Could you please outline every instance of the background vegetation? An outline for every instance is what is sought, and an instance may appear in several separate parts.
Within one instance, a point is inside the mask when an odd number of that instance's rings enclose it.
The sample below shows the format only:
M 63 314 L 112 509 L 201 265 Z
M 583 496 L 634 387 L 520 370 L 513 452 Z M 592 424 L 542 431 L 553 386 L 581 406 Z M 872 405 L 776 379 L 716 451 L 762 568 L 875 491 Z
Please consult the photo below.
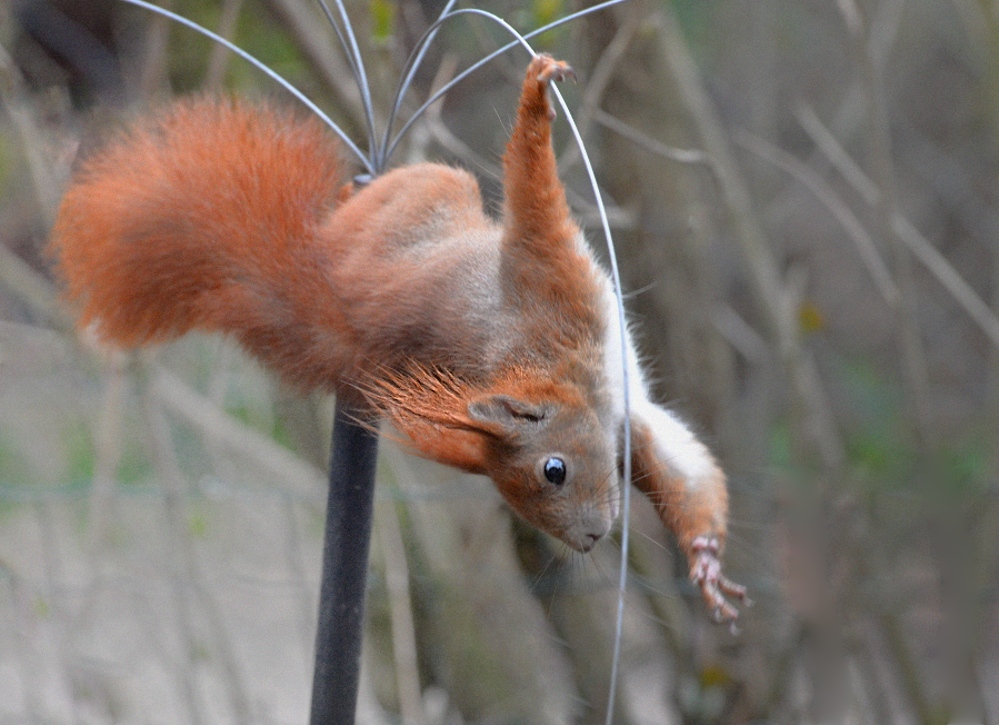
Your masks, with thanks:
M 632 310 L 662 398 L 688 417 L 712 444 L 730 473 L 734 517 L 726 567 L 755 597 L 737 636 L 712 624 L 647 503 L 636 497 L 617 723 L 999 723 L 999 197 L 999 5 L 992 0 L 632 0 L 543 36 L 538 44 L 575 65 L 581 83 L 567 89 L 608 201 Z M 182 93 L 206 89 L 282 97 L 261 74 L 189 31 L 113 0 L 20 0 L 0 6 L 0 723 L 301 723 L 307 719 L 331 402 L 295 396 L 222 339 L 195 337 L 141 354 L 110 354 L 73 329 L 41 250 L 75 156 L 123 117 Z M 618 549 L 613 541 L 579 558 L 512 519 L 488 483 L 411 459 L 386 442 L 380 466 L 360 721 L 366 723 L 600 723 L 608 692 Z M 162 0 L 175 10 L 228 36 L 292 80 L 362 139 L 358 95 L 333 38 L 311 2 L 291 0 Z M 498 167 L 525 58 L 514 50 L 456 87 L 407 137 L 395 160 L 446 159 L 477 172 L 493 209 L 499 200 Z M 383 121 L 405 55 L 439 9 L 435 0 L 349 1 Z M 452 21 L 435 45 L 406 106 L 507 38 L 484 21 Z M 577 8 L 565 0 L 487 5 L 524 31 Z M 576 155 L 560 125 L 561 166 L 580 220 L 596 225 L 593 206 Z

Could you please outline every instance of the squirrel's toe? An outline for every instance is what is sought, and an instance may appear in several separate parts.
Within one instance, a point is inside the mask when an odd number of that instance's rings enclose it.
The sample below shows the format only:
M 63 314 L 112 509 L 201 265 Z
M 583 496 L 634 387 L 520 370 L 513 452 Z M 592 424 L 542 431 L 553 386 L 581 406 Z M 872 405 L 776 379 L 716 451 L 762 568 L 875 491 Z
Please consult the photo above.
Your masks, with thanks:
M 561 82 L 567 79 L 575 80 L 576 76 L 574 71 L 570 65 L 564 61 L 555 60 L 552 56 L 546 53 L 542 53 L 535 57 L 531 63 L 530 72 L 534 74 L 539 82 L 544 83 L 555 81 Z

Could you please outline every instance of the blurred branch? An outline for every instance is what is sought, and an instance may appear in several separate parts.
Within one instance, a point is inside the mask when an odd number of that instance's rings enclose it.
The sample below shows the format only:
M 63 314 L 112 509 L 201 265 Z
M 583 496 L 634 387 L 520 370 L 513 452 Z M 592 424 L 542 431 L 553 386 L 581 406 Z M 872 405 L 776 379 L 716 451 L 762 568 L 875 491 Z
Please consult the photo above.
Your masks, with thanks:
M 151 366 L 153 377 L 149 390 L 163 405 L 201 430 L 206 437 L 213 439 L 254 460 L 274 478 L 273 484 L 291 495 L 310 501 L 320 501 L 326 484 L 323 473 L 265 435 L 238 422 L 224 411 L 199 394 L 170 372 L 158 366 Z
M 995 348 L 999 351 L 999 314 L 990 309 L 988 305 L 960 275 L 941 253 L 926 239 L 906 217 L 896 210 L 890 220 L 894 234 L 951 295 L 958 304 L 985 335 Z M 870 206 L 877 204 L 880 196 L 879 189 L 852 159 L 835 138 L 814 114 L 799 113 L 799 121 L 806 132 L 835 167 Z
M 826 127 L 809 104 L 802 102 L 794 110 L 795 117 L 812 141 L 854 189 L 871 205 L 876 204 L 880 194 L 878 188 L 840 144 L 833 133 Z
M 148 18 L 141 45 L 142 51 L 138 93 L 140 98 L 154 98 L 169 86 L 169 61 L 168 44 L 170 32 L 174 27 L 172 21 L 158 14 L 154 14 Z M 169 0 L 160 0 L 159 5 L 167 10 L 171 10 L 174 4 Z
M 683 100 L 697 130 L 716 175 L 725 209 L 735 231 L 735 237 L 747 265 L 751 287 L 778 353 L 778 358 L 790 379 L 795 407 L 802 417 L 802 428 L 811 451 L 826 469 L 838 469 L 845 459 L 843 445 L 823 390 L 814 360 L 802 349 L 795 313 L 788 301 L 773 252 L 753 207 L 747 183 L 740 172 L 728 142 L 726 132 L 703 86 L 686 42 L 668 9 L 655 14 L 659 31 L 659 47 L 678 86 Z
M 171 587 L 185 639 L 185 659 L 180 666 L 190 713 L 196 725 L 204 720 L 204 702 L 198 695 L 197 682 L 193 679 L 194 661 L 198 652 L 193 613 L 185 590 L 190 587 L 200 602 L 202 615 L 206 618 L 208 635 L 219 663 L 221 679 L 227 693 L 235 722 L 251 722 L 251 698 L 243 675 L 240 670 L 223 615 L 211 594 L 204 586 L 188 528 L 183 477 L 173 444 L 168 422 L 162 410 L 162 399 L 148 388 L 142 395 L 143 412 L 152 447 L 157 479 L 162 487 L 168 542 L 174 564 L 170 573 Z
M 878 74 L 883 73 L 898 34 L 905 8 L 906 0 L 883 0 L 876 6 L 876 13 L 870 24 L 868 44 L 868 51 L 874 67 Z
M 20 146 L 27 160 L 32 185 L 45 228 L 51 228 L 59 202 L 61 187 L 52 171 L 53 166 L 46 157 L 45 146 L 40 130 L 42 126 L 34 116 L 26 100 L 24 81 L 19 70 L 5 48 L 0 44 L 0 103 L 7 111 L 20 138 Z
M 165 369 L 153 366 L 155 374 L 152 389 L 167 407 L 199 428 L 210 438 L 245 454 L 257 461 L 277 479 L 276 484 L 294 496 L 312 501 L 320 501 L 326 478 L 323 473 L 265 435 L 244 425 L 195 391 Z M 0 282 L 10 287 L 18 296 L 47 317 L 55 320 L 66 330 L 72 330 L 72 321 L 58 304 L 55 288 L 28 265 L 4 246 L 0 245 Z M 93 348 L 84 348 L 93 353 Z
M 898 290 L 870 235 L 850 209 L 821 177 L 797 158 L 764 140 L 745 131 L 733 130 L 733 140 L 738 145 L 780 168 L 806 186 L 837 220 L 853 241 L 868 273 L 882 297 L 889 306 L 894 308 L 897 302 Z
M 680 664 L 690 662 L 694 655 L 695 639 L 695 624 L 689 601 L 682 597 L 677 584 L 685 583 L 683 579 L 677 579 L 670 567 L 671 562 L 664 554 L 664 547 L 660 542 L 647 537 L 635 536 L 629 564 L 635 576 L 646 581 L 648 594 L 646 598 L 651 609 L 663 624 L 661 629 L 676 662 Z M 661 590 L 657 590 L 654 583 L 661 583 Z M 636 534 L 641 532 L 632 524 Z
M 883 63 L 878 64 L 866 35 L 866 29 L 861 13 L 854 0 L 838 0 L 853 47 L 855 58 L 859 62 L 867 98 L 868 124 L 868 154 L 875 185 L 879 193 L 873 205 L 880 234 L 884 238 L 892 253 L 895 279 L 899 292 L 897 305 L 893 306 L 898 324 L 898 342 L 902 368 L 915 423 L 915 431 L 923 445 L 932 448 L 935 440 L 931 432 L 935 417 L 925 351 L 918 319 L 917 294 L 909 250 L 901 243 L 893 222 L 898 210 L 896 195 L 893 162 L 891 155 L 891 133 L 885 100 L 886 92 L 882 77 Z
M 190 577 L 192 556 L 186 532 L 186 524 L 183 507 L 181 476 L 174 452 L 168 424 L 156 399 L 147 390 L 143 395 L 144 420 L 152 449 L 156 477 L 163 489 L 163 502 L 166 512 L 167 549 L 172 560 L 166 573 L 178 620 L 178 628 L 182 638 L 181 657 L 175 668 L 189 719 L 192 725 L 200 725 L 206 722 L 205 709 L 194 675 L 193 659 L 197 650 L 197 642 L 194 630 L 193 616 L 185 589 L 184 577 Z
M 592 69 L 586 82 L 582 100 L 574 114 L 581 138 L 586 139 L 589 128 L 600 105 L 605 92 L 612 79 L 620 61 L 640 26 L 644 14 L 640 5 L 636 4 L 628 11 L 624 22 L 618 26 L 617 31 Z M 566 148 L 560 155 L 558 166 L 564 172 L 581 160 L 579 147 L 570 140 Z
M 576 700 L 562 647 L 556 643 L 545 612 L 529 591 L 512 546 L 507 514 L 482 500 L 449 498 L 433 501 L 424 497 L 411 499 L 407 506 L 407 521 L 412 530 L 414 561 L 419 562 L 422 586 L 433 598 L 423 606 L 424 624 L 435 645 L 428 654 L 427 665 L 446 689 L 466 720 L 484 719 L 484 705 L 492 712 L 498 702 L 511 718 L 526 725 L 553 725 L 572 721 Z M 423 489 L 409 459 L 393 444 L 383 446 L 383 460 L 392 479 L 406 492 Z
M 53 628 L 57 643 L 59 662 L 58 670 L 54 675 L 63 696 L 58 698 L 68 702 L 68 710 L 72 713 L 71 720 L 80 719 L 80 703 L 71 695 L 73 688 L 73 667 L 74 649 L 71 645 L 72 628 L 70 627 L 68 602 L 63 594 L 66 578 L 58 544 L 59 540 L 58 529 L 55 523 L 55 501 L 47 498 L 35 501 L 32 507 L 39 533 L 38 540 L 42 566 L 43 585 L 42 589 L 47 608 L 51 612 Z
M 672 161 L 688 164 L 703 164 L 712 169 L 711 159 L 704 152 L 694 149 L 683 149 L 670 146 L 650 137 L 600 109 L 596 109 L 593 114 L 593 120 L 645 149 Z
M 204 87 L 213 91 L 221 88 L 232 55 L 223 45 L 216 43 L 212 46 L 204 81 Z M 236 32 L 238 18 L 245 0 L 224 0 L 216 33 L 221 37 L 232 40 Z
M 0 283 L 11 291 L 15 297 L 28 306 L 36 314 L 58 329 L 69 330 L 73 327 L 72 321 L 59 303 L 57 291 L 53 285 L 26 262 L 4 245 L 0 243 Z
M 265 0 L 265 2 L 283 22 L 315 71 L 319 74 L 325 84 L 335 92 L 339 103 L 338 110 L 348 115 L 357 128 L 366 128 L 364 112 L 360 92 L 355 83 L 354 77 L 339 48 L 333 41 L 333 36 L 329 27 L 316 11 L 313 3 L 304 3 L 297 0 Z
M 712 319 L 716 328 L 728 343 L 747 360 L 755 365 L 762 365 L 771 360 L 770 349 L 765 339 L 754 329 L 729 305 L 721 304 L 715 311 Z
M 413 607 L 410 591 L 410 578 L 405 549 L 395 501 L 383 498 L 376 500 L 376 531 L 384 559 L 386 586 L 388 592 L 392 646 L 395 663 L 396 685 L 403 725 L 418 725 L 426 722 L 421 695 L 416 635 L 413 617 Z
M 5 48 L 0 44 L 0 103 L 6 110 L 20 139 L 20 146 L 26 158 L 39 212 L 46 230 L 51 228 L 55 218 L 62 186 L 53 170 L 53 165 L 44 150 L 45 144 L 40 133 L 41 126 L 25 99 L 24 80 Z M 61 329 L 72 329 L 72 322 L 59 304 L 57 291 L 51 283 L 5 245 L 0 244 L 0 283 L 8 288 L 14 296 L 34 311 L 40 318 Z
M 427 128 L 434 139 L 446 150 L 470 166 L 478 169 L 484 174 L 494 179 L 502 179 L 502 172 L 499 164 L 486 159 L 453 133 L 442 120 L 443 103 L 430 105 L 424 115 L 424 124 L 416 126 L 411 133 L 408 162 L 424 161 L 427 157 L 426 139 L 421 137 L 421 127 Z M 458 57 L 451 52 L 444 56 L 431 85 L 430 96 L 453 78 L 458 65 Z
M 108 533 L 111 521 L 117 472 L 123 449 L 123 412 L 127 382 L 124 353 L 113 351 L 109 356 L 104 382 L 104 388 L 99 416 L 95 424 L 94 443 L 94 468 L 88 513 L 88 533 L 91 555 L 97 560 Z

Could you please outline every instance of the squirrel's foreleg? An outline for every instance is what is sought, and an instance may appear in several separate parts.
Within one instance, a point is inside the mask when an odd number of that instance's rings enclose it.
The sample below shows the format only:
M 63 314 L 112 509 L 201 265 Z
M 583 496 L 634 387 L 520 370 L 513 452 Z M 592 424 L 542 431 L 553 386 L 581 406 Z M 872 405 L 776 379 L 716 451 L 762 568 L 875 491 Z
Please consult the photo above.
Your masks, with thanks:
M 577 229 L 571 218 L 563 187 L 559 179 L 555 156 L 551 141 L 551 123 L 555 116 L 549 95 L 549 83 L 575 77 L 572 69 L 564 62 L 555 60 L 547 54 L 540 54 L 534 58 L 528 67 L 522 89 L 516 122 L 504 156 L 504 179 L 505 207 L 504 211 L 505 243 L 509 248 L 523 247 L 535 255 L 557 250 L 557 241 L 569 241 L 575 237 Z M 556 244 L 538 244 L 542 240 L 554 240 Z
M 649 497 L 666 526 L 673 531 L 690 564 L 690 578 L 700 589 L 706 603 L 720 621 L 731 621 L 738 617 L 738 611 L 725 597 L 747 602 L 745 588 L 728 580 L 721 572 L 720 557 L 726 538 L 728 502 L 725 476 L 705 446 L 673 415 L 646 400 L 637 401 L 631 417 L 632 431 L 632 479 L 635 486 Z

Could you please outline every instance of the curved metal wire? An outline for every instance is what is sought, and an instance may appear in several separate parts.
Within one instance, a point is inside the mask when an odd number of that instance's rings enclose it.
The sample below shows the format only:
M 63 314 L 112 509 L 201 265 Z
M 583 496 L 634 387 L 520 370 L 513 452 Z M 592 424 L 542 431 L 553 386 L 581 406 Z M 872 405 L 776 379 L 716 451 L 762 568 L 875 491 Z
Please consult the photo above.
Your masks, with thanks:
M 447 17 L 457 0 L 449 0 L 438 17 L 434 27 L 428 30 L 418 42 L 406 63 L 403 75 L 394 97 L 393 106 L 389 115 L 378 161 L 382 170 L 389 159 L 387 151 L 391 137 L 391 131 L 400 110 L 403 101 L 415 74 L 418 70 L 430 45 L 436 36 L 441 22 Z
M 377 144 L 378 140 L 374 125 L 374 113 L 369 84 L 363 61 L 351 23 L 342 0 L 335 0 L 344 30 L 342 31 L 329 8 L 326 0 L 318 0 L 319 4 L 332 28 L 336 34 L 350 65 L 360 92 L 365 115 L 369 142 L 369 156 L 376 173 L 382 170 L 376 163 L 380 155 Z
M 385 159 L 391 156 L 401 139 L 417 119 L 432 105 L 458 83 L 475 71 L 495 58 L 522 42 L 576 19 L 627 1 L 628 0 L 605 0 L 605 2 L 578 11 L 522 35 L 507 25 L 507 29 L 514 33 L 517 39 L 506 44 L 478 61 L 446 83 L 418 108 L 404 124 L 391 143 L 386 145 L 382 151 Z M 441 18 L 430 27 L 416 47 L 420 47 L 431 32 L 436 33 L 437 28 L 449 18 L 464 11 L 460 10 Z M 498 21 L 498 17 L 480 10 L 477 14 L 491 16 Z M 390 131 L 395 118 L 391 118 L 389 127 Z
M 158 13 L 192 29 L 223 45 L 256 67 L 287 90 L 329 126 L 358 158 L 369 173 L 374 174 L 383 166 L 413 122 L 452 87 L 477 69 L 502 53 L 519 44 L 531 54 L 535 54 L 527 39 L 583 16 L 620 3 L 626 0 L 610 0 L 577 12 L 523 35 L 501 18 L 490 12 L 473 8 L 450 11 L 452 0 L 438 19 L 423 36 L 417 46 L 395 101 L 383 145 L 377 149 L 373 126 L 373 116 L 366 76 L 354 34 L 340 0 L 337 4 L 347 29 L 350 50 L 347 54 L 358 80 L 364 100 L 371 143 L 371 159 L 367 157 L 331 118 L 288 81 L 251 55 L 234 44 L 191 20 L 143 0 L 121 0 L 127 3 Z M 496 23 L 514 36 L 514 40 L 475 63 L 442 87 L 420 106 L 390 143 L 388 139 L 404 93 L 423 58 L 427 48 L 444 22 L 457 15 L 474 15 L 484 17 Z M 619 324 L 623 378 L 624 427 L 621 568 L 619 583 L 612 671 L 606 718 L 607 725 L 612 723 L 620 661 L 629 540 L 631 465 L 630 376 L 628 366 L 628 349 L 627 328 L 622 287 L 616 251 L 607 214 L 591 162 L 573 116 L 557 86 L 552 84 L 551 89 L 563 112 L 578 146 L 596 202 L 609 257 Z M 347 46 L 324 0 L 319 0 L 346 50 Z
M 287 80 L 271 69 L 264 63 L 226 39 L 196 23 L 178 14 L 144 0 L 121 0 L 121 1 L 159 14 L 194 30 L 234 52 L 280 85 L 320 118 L 346 145 L 355 155 L 369 173 L 374 173 L 374 169 L 368 158 L 336 123 L 313 102 Z
M 631 458 L 631 420 L 630 377 L 628 367 L 628 350 L 627 323 L 623 299 L 623 292 L 616 251 L 609 225 L 609 221 L 592 164 L 575 121 L 559 89 L 552 83 L 551 89 L 565 115 L 579 150 L 594 195 L 606 242 L 614 286 L 619 327 L 623 376 L 623 396 L 624 418 L 623 426 L 622 515 L 621 560 L 618 587 L 618 594 L 611 676 L 605 722 L 606 725 L 612 725 L 620 662 L 629 546 L 632 463 Z
M 592 164 L 573 116 L 557 86 L 551 83 L 551 90 L 564 113 L 580 152 L 595 199 L 608 250 L 620 332 L 624 416 L 622 529 L 621 556 L 611 680 L 605 723 L 612 724 L 620 662 L 630 530 L 631 472 L 631 410 L 627 326 L 619 266 L 606 210 Z M 489 12 L 477 9 L 461 9 L 440 17 L 421 39 L 419 47 L 424 48 L 433 38 L 433 34 L 446 20 L 458 15 L 474 15 L 484 17 L 498 24 L 514 36 L 515 40 L 472 66 L 433 95 L 404 126 L 392 144 L 384 149 L 386 160 L 414 119 L 452 86 L 480 66 L 519 43 L 533 55 L 535 54 L 527 39 L 557 25 L 593 11 L 619 3 L 625 0 L 610 0 L 605 3 L 574 14 L 523 36 L 503 19 Z

